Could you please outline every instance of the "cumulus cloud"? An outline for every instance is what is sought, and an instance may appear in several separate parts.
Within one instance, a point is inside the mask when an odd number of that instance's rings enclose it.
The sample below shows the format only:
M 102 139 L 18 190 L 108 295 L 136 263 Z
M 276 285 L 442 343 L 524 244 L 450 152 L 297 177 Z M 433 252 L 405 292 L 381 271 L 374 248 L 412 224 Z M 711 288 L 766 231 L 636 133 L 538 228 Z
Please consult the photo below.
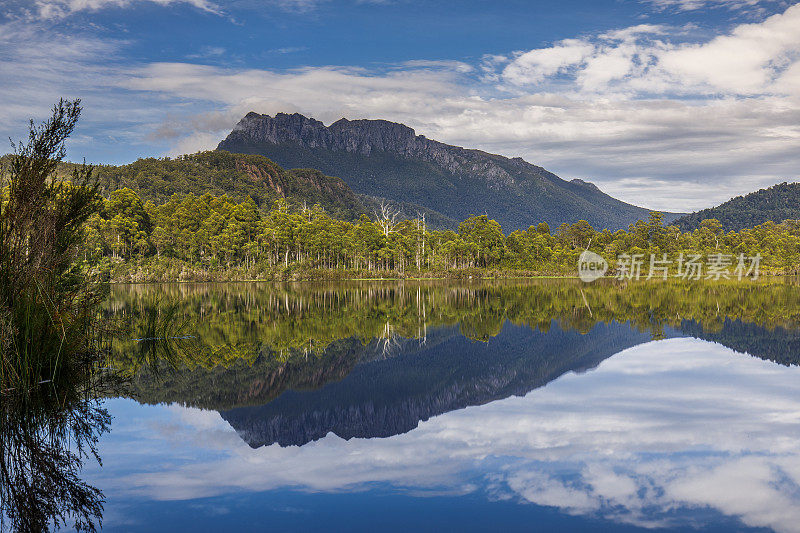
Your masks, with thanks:
M 615 90 L 639 98 L 656 94 L 707 97 L 720 95 L 749 96 L 777 93 L 787 95 L 775 82 L 789 69 L 795 66 L 800 55 L 800 5 L 794 5 L 782 13 L 774 15 L 758 23 L 741 24 L 728 33 L 700 43 L 685 43 L 675 40 L 685 34 L 685 29 L 651 25 L 642 25 L 605 33 L 596 38 L 573 39 L 557 43 L 550 47 L 521 53 L 503 70 L 503 78 L 513 84 L 520 85 L 541 84 L 557 74 L 561 81 L 565 77 L 574 82 L 574 90 L 604 93 Z
M 503 78 L 513 84 L 518 85 L 524 85 L 540 83 L 547 77 L 563 73 L 584 63 L 595 51 L 594 46 L 587 42 L 575 39 L 566 39 L 549 48 L 538 49 L 518 54 L 516 58 L 503 70 Z
M 527 159 L 567 178 L 583 178 L 626 201 L 656 209 L 688 211 L 719 203 L 735 195 L 797 177 L 800 130 L 800 42 L 800 4 L 755 23 L 739 25 L 713 38 L 703 38 L 690 27 L 644 24 L 559 41 L 550 46 L 482 57 L 475 61 L 418 60 L 367 68 L 335 65 L 281 70 L 236 68 L 188 62 L 127 63 L 119 59 L 126 44 L 0 24 L 0 71 L 5 77 L 0 93 L 9 104 L 0 109 L 3 124 L 23 124 L 34 108 L 41 115 L 59 95 L 83 95 L 96 146 L 109 146 L 108 139 L 123 137 L 127 148 L 144 156 L 214 148 L 241 116 L 252 110 L 260 113 L 299 112 L 329 123 L 340 118 L 379 118 L 403 122 L 432 139 Z
M 680 82 L 694 85 L 703 84 L 713 90 L 728 94 L 747 95 L 780 92 L 780 87 L 776 87 L 775 82 L 788 68 L 795 65 L 800 55 L 800 4 L 788 8 L 783 14 L 773 15 L 762 22 L 737 26 L 730 34 L 717 37 L 708 43 L 675 47 L 658 54 L 658 66 L 668 75 Z

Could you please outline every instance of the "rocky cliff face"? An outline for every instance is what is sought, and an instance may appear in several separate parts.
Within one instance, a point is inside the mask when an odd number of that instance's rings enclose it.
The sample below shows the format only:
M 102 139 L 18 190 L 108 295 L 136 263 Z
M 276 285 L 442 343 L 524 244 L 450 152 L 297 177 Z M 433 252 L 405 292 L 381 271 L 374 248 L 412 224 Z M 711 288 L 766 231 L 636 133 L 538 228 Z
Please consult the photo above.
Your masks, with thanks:
M 361 153 L 368 156 L 373 150 L 392 151 L 408 154 L 419 153 L 422 143 L 417 139 L 426 140 L 416 136 L 414 130 L 404 125 L 381 120 L 364 120 L 350 121 L 342 119 L 327 127 L 321 122 L 298 114 L 278 113 L 274 118 L 266 115 L 250 112 L 234 128 L 231 137 L 242 136 L 249 139 L 279 144 L 285 142 L 298 142 L 308 147 Z
M 506 230 L 525 229 L 530 225 L 544 221 L 554 228 L 563 222 L 588 221 L 597 228 L 618 229 L 648 216 L 647 210 L 617 200 L 605 194 L 594 185 L 580 180 L 566 181 L 542 168 L 519 158 L 509 158 L 481 151 L 449 145 L 416 134 L 414 130 L 404 125 L 383 120 L 340 120 L 328 126 L 317 120 L 297 114 L 262 115 L 250 112 L 242 119 L 218 148 L 224 151 L 265 155 L 285 168 L 316 168 L 329 175 L 341 177 L 356 193 L 385 198 L 399 202 L 410 202 L 439 212 L 453 219 L 461 220 L 473 214 L 487 213 L 500 222 Z
M 517 169 L 531 171 L 548 178 L 558 178 L 540 167 L 530 164 L 519 158 L 510 159 L 477 150 L 470 150 L 445 144 L 416 134 L 414 129 L 402 124 L 381 120 L 348 120 L 343 118 L 327 127 L 322 122 L 300 115 L 279 113 L 274 117 L 250 112 L 240 121 L 226 140 L 219 144 L 222 149 L 241 142 L 259 142 L 275 144 L 296 143 L 308 148 L 347 152 L 367 156 L 377 152 L 386 152 L 410 159 L 416 159 L 432 163 L 453 174 L 463 174 L 484 179 L 495 187 L 513 187 L 516 183 L 513 174 L 501 166 L 494 160 L 499 159 Z

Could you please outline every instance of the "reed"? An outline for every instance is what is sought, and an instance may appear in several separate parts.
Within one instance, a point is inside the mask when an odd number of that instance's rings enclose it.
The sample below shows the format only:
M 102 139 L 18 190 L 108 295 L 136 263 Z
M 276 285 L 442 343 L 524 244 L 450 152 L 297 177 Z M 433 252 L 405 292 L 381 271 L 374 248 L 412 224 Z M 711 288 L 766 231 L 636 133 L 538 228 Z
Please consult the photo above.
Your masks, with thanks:
M 65 157 L 64 142 L 72 132 L 80 115 L 80 101 L 61 101 L 53 107 L 52 116 L 40 126 L 31 121 L 28 142 L 13 145 L 13 154 L 7 167 L 0 170 L 0 331 L 0 387 L 3 395 L 26 394 L 35 388 L 56 381 L 59 373 L 78 361 L 84 361 L 98 352 L 101 325 L 97 308 L 103 296 L 101 286 L 91 280 L 90 267 L 78 252 L 82 242 L 85 221 L 102 206 L 97 184 L 92 181 L 92 167 L 84 164 L 75 167 L 69 180 L 55 178 L 56 165 Z

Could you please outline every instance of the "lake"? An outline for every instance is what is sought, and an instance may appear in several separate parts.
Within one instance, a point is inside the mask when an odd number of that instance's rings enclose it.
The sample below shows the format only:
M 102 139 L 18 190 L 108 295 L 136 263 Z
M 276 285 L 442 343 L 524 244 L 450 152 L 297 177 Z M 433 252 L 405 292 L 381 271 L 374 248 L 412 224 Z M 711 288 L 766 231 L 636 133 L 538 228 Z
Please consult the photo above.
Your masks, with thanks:
M 371 282 L 284 284 L 189 284 L 114 286 L 105 310 L 120 326 L 112 346 L 114 366 L 127 378 L 121 388 L 105 394 L 102 404 L 113 417 L 110 430 L 99 438 L 101 465 L 88 460 L 81 474 L 86 482 L 102 490 L 106 499 L 103 523 L 105 531 L 361 530 L 584 530 L 800 531 L 800 285 L 790 280 L 708 283 L 637 282 L 630 283 L 536 280 L 492 282 Z

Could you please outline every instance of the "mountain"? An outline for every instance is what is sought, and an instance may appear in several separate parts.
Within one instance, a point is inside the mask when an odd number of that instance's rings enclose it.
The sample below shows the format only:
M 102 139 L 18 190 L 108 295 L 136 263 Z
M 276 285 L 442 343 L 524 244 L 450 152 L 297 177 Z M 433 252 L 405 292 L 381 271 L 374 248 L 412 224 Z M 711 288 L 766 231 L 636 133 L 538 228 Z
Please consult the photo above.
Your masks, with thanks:
M 206 151 L 174 158 L 145 158 L 126 165 L 96 165 L 94 174 L 100 181 L 102 191 L 106 196 L 112 191 L 126 187 L 136 191 L 143 200 L 159 204 L 163 203 L 173 194 L 209 194 L 216 196 L 227 195 L 236 201 L 241 201 L 249 196 L 260 206 L 268 207 L 280 196 L 297 206 L 321 204 L 333 218 L 355 221 L 361 214 L 373 215 L 379 212 L 382 204 L 387 204 L 400 220 L 425 216 L 428 228 L 457 230 L 460 221 L 447 217 L 436 211 L 413 203 L 393 201 L 384 198 L 354 193 L 341 179 L 328 176 L 315 169 L 299 168 L 285 170 L 264 156 L 253 154 L 241 154 L 222 151 Z M 75 163 L 61 163 L 58 172 L 61 177 L 70 177 Z M 0 169 L 11 160 L 9 155 L 0 156 Z
M 277 198 L 285 198 L 295 205 L 306 205 L 321 204 L 331 216 L 348 220 L 355 220 L 363 213 L 368 213 L 367 207 L 341 179 L 327 176 L 318 170 L 306 169 L 285 170 L 265 157 L 258 155 L 233 154 L 219 151 L 209 151 L 173 158 L 152 158 L 140 159 L 124 166 L 100 165 L 95 167 L 95 175 L 99 180 L 104 193 L 127 187 L 137 192 L 144 201 L 151 201 L 156 204 L 164 203 L 174 194 L 184 195 L 190 193 L 197 195 L 210 194 L 216 196 L 227 195 L 238 202 L 249 196 L 260 206 L 269 207 Z M 66 162 L 58 171 L 63 175 L 68 175 L 71 171 L 72 164 Z
M 726 231 L 738 231 L 744 228 L 751 228 L 769 221 L 780 223 L 786 220 L 800 219 L 800 183 L 784 183 L 780 184 L 745 195 L 734 198 L 716 207 L 706 209 L 688 214 L 678 219 L 673 223 L 685 231 L 696 229 L 704 219 L 718 219 Z
M 594 185 L 580 180 L 567 181 L 518 157 L 513 159 L 477 150 L 453 146 L 425 138 L 406 125 L 380 120 L 340 120 L 326 127 L 322 122 L 297 114 L 278 113 L 275 117 L 250 112 L 217 147 L 228 152 L 265 155 L 286 168 L 299 167 L 316 168 L 327 174 L 341 177 L 357 193 L 417 204 L 459 221 L 473 214 L 486 214 L 500 222 L 505 230 L 526 229 L 531 225 L 544 221 L 554 228 L 564 222 L 572 223 L 584 219 L 597 228 L 618 229 L 648 216 L 649 211 L 617 200 L 605 194 Z M 672 221 L 677 215 L 666 214 L 665 221 Z

